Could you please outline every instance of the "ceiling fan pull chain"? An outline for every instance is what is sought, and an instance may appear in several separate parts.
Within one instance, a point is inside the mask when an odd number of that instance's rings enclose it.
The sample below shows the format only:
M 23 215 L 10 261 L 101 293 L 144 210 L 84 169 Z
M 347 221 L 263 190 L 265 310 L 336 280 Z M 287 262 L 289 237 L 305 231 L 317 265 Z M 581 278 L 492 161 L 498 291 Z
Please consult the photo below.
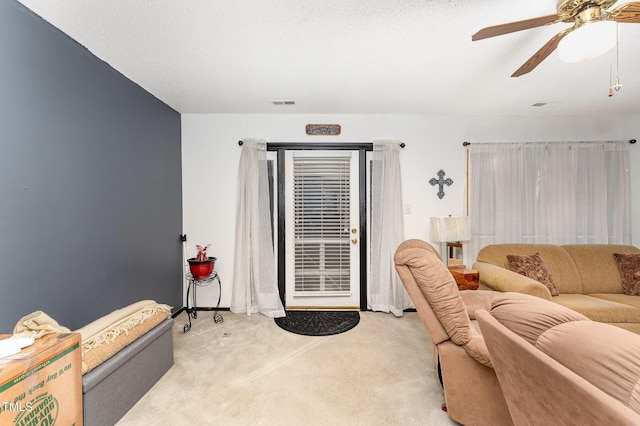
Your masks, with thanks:
M 609 84 L 608 97 L 612 97 L 614 93 L 613 88 L 613 76 L 612 78 L 613 72 L 613 57 L 612 59 L 613 54 L 610 54 L 610 69 Z
M 622 84 L 620 83 L 619 74 L 619 41 L 618 36 L 619 38 L 619 32 L 618 23 L 616 23 L 616 82 L 614 86 L 614 90 L 618 91 L 622 88 Z
M 616 33 L 615 56 L 616 76 L 615 85 L 613 82 L 613 76 L 612 78 L 613 70 L 613 59 L 610 60 L 610 85 L 608 95 L 611 98 L 614 94 L 614 90 L 619 92 L 623 85 L 620 83 L 619 74 L 619 31 L 618 24 L 616 21 Z

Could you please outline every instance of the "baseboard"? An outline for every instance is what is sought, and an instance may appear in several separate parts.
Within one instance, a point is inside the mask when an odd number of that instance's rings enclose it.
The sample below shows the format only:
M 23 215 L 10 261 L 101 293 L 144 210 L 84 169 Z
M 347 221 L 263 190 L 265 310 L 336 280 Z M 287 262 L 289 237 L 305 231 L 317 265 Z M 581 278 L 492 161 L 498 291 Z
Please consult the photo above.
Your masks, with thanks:
M 227 307 L 222 307 L 218 308 L 212 307 L 198 307 L 197 306 L 196 311 L 225 311 L 229 312 L 231 308 Z M 172 313 L 172 318 L 175 318 L 181 313 L 187 309 L 186 307 L 182 307 L 179 309 L 173 315 Z M 404 309 L 403 312 L 417 312 L 415 308 L 407 308 L 409 309 Z
M 222 307 L 218 308 L 212 307 L 197 307 L 196 310 L 199 311 L 230 311 L 230 308 L 228 307 Z M 186 308 L 182 308 L 185 309 L 186 311 Z
M 197 306 L 196 311 L 230 311 L 230 307 L 222 307 L 218 308 L 212 307 L 198 307 Z M 180 313 L 186 311 L 187 307 L 181 307 L 181 308 L 177 310 L 174 314 L 170 315 L 175 319 Z

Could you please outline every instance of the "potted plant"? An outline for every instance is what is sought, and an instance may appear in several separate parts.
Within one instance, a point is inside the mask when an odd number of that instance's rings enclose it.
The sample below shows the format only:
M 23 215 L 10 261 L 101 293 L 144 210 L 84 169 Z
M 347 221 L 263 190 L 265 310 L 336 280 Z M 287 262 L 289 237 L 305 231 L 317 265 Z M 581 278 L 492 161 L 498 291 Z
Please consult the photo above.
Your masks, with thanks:
M 216 257 L 207 257 L 206 251 L 210 246 L 210 244 L 206 246 L 196 245 L 198 252 L 196 257 L 188 259 L 191 274 L 192 274 L 195 280 L 203 280 L 209 277 L 213 271 L 216 259 Z

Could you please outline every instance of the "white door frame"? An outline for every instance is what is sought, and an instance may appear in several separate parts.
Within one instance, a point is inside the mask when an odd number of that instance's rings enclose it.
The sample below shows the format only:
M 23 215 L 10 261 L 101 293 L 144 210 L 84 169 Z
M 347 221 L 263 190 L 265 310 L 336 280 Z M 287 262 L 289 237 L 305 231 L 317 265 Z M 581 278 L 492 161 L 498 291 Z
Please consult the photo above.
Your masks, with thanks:
M 274 213 L 274 227 L 276 231 L 274 245 L 276 249 L 278 276 L 278 287 L 282 303 L 286 307 L 285 292 L 286 294 L 285 261 L 287 255 L 285 251 L 285 209 L 284 194 L 285 154 L 287 150 L 359 150 L 360 162 L 359 180 L 360 190 L 360 236 L 359 240 L 361 265 L 360 270 L 360 301 L 359 310 L 367 310 L 367 287 L 369 279 L 368 265 L 369 259 L 368 225 L 369 219 L 367 192 L 367 186 L 370 176 L 365 167 L 369 162 L 366 158 L 373 150 L 373 144 L 369 142 L 321 142 L 317 143 L 305 142 L 268 142 L 266 150 L 273 153 L 277 163 L 275 175 L 275 196 L 273 201 L 275 206 Z
M 285 251 L 287 258 L 285 265 L 286 270 L 285 303 L 288 309 L 358 309 L 360 304 L 360 218 L 359 151 L 318 150 L 308 151 L 287 150 L 285 154 L 285 227 L 287 231 L 285 237 Z M 336 236 L 338 240 L 331 239 L 335 243 L 339 241 L 348 246 L 349 264 L 349 288 L 332 290 L 328 287 L 337 276 L 329 273 L 315 273 L 311 269 L 310 278 L 318 278 L 318 282 L 312 281 L 317 289 L 305 289 L 296 285 L 303 273 L 295 267 L 296 260 L 293 256 L 296 252 L 297 244 L 305 238 L 297 232 L 295 213 L 294 209 L 290 208 L 294 203 L 294 189 L 292 163 L 294 157 L 314 158 L 321 157 L 331 157 L 350 158 L 350 181 L 348 223 Z M 314 260 L 321 271 L 325 266 L 323 256 L 324 241 L 318 240 L 315 247 L 318 251 L 312 255 L 317 256 Z

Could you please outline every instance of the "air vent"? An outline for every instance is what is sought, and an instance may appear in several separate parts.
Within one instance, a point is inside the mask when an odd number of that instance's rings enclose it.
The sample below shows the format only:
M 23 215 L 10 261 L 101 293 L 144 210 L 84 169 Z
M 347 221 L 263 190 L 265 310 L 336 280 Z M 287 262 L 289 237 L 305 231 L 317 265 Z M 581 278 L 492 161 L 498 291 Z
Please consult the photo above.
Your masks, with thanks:
M 295 101 L 291 100 L 274 100 L 276 101 L 272 101 L 272 104 L 276 106 L 293 105 L 297 104 L 296 103 Z
M 543 108 L 545 109 L 558 107 L 562 105 L 562 102 L 558 101 L 549 101 L 545 102 L 537 102 L 531 105 L 533 107 Z

